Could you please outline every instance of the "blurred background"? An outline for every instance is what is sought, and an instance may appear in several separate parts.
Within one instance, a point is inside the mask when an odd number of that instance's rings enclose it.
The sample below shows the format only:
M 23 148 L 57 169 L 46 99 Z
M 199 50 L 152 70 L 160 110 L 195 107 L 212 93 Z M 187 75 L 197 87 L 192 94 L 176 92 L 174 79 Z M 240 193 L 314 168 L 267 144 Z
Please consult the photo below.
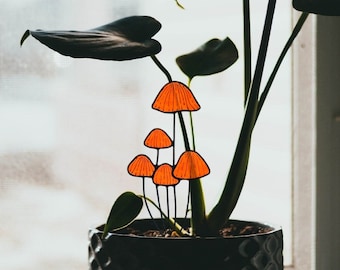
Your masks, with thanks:
M 101 1 L 77 0 L 72 1 L 12 0 L 1 0 L 0 68 L 0 268 L 13 270 L 30 269 L 87 269 L 87 229 L 105 223 L 112 204 L 118 195 L 127 190 L 141 193 L 141 181 L 128 175 L 126 169 L 129 162 L 139 153 L 156 154 L 143 146 L 143 141 L 151 129 L 159 127 L 171 132 L 171 118 L 151 109 L 151 105 L 158 92 L 166 82 L 166 78 L 149 58 L 123 62 L 102 61 L 87 59 L 74 59 L 57 54 L 30 37 L 20 49 L 19 42 L 26 29 L 65 30 L 87 30 L 129 15 L 151 15 L 162 23 L 162 29 L 154 36 L 163 46 L 158 58 L 169 70 L 174 80 L 187 81 L 176 65 L 175 57 L 192 51 L 210 39 L 230 37 L 239 49 L 240 59 L 227 71 L 212 76 L 195 78 L 190 86 L 202 108 L 194 114 L 197 149 L 210 166 L 211 174 L 203 179 L 207 208 L 212 208 L 221 191 L 235 147 L 243 116 L 243 94 L 242 1 L 220 0 L 204 1 L 182 0 L 185 10 L 179 9 L 173 0 L 131 0 Z M 274 223 L 283 227 L 285 239 L 285 263 L 291 263 L 292 224 L 291 219 L 291 60 L 287 57 L 275 82 L 254 132 L 252 150 L 246 183 L 238 205 L 232 217 Z M 272 41 L 264 77 L 267 78 L 291 30 L 291 2 L 279 1 L 273 27 Z M 261 0 L 252 5 L 254 65 L 263 25 L 267 1 Z M 177 187 L 180 211 L 185 209 L 187 185 Z M 154 196 L 154 187 L 147 185 L 147 195 Z M 141 216 L 148 217 L 144 211 Z

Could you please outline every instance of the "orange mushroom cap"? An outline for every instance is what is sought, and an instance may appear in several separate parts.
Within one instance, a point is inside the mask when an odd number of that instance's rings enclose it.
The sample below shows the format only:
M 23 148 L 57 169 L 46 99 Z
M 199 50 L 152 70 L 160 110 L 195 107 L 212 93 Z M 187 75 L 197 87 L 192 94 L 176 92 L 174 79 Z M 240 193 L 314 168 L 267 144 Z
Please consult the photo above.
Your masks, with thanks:
M 137 156 L 129 163 L 128 168 L 128 173 L 133 176 L 146 177 L 152 177 L 153 173 L 154 175 L 155 168 L 154 164 L 151 161 L 148 156 L 142 154 Z
M 179 180 L 173 176 L 172 171 L 173 173 L 173 167 L 170 165 L 166 163 L 160 165 L 155 172 L 153 177 L 153 181 L 156 185 L 169 186 L 173 186 L 179 183 Z
M 144 145 L 151 148 L 155 148 L 158 149 L 171 147 L 173 144 L 172 140 L 166 132 L 159 128 L 155 128 L 149 133 L 144 142 Z
M 190 89 L 185 85 L 183 83 L 174 81 L 166 84 L 160 91 L 152 105 L 152 108 L 159 111 L 167 113 L 172 113 L 180 111 L 196 111 L 200 109 L 200 106 L 197 101 Z
M 210 173 L 210 170 L 207 164 L 204 160 L 197 152 L 193 151 L 185 151 L 180 157 L 174 169 L 173 174 L 176 178 L 188 180 L 195 179 L 206 176 Z

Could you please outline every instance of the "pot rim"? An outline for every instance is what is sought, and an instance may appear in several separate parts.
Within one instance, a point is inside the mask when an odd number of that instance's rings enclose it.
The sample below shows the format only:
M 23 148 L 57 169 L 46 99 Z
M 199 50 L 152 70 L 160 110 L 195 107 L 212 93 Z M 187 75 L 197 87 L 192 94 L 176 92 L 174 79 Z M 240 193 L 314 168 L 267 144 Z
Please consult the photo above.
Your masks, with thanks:
M 282 232 L 282 227 L 271 223 L 255 221 L 244 220 L 234 219 L 230 219 L 228 222 L 246 223 L 256 225 L 271 229 L 270 231 L 266 232 L 262 232 L 249 234 L 229 236 L 211 236 L 203 237 L 199 236 L 191 237 L 186 236 L 180 237 L 157 237 L 137 235 L 124 233 L 120 233 L 119 230 L 115 232 L 109 232 L 105 238 L 106 239 L 112 237 L 110 236 L 129 237 L 139 239 L 153 239 L 170 241 L 171 240 L 191 241 L 194 240 L 198 241 L 201 240 L 209 240 L 232 239 L 236 239 L 262 235 L 267 235 Z M 103 228 L 105 223 L 94 228 L 90 226 L 89 231 L 98 234 L 103 234 Z M 143 222 L 145 221 L 152 222 L 152 218 L 140 218 L 142 219 L 137 219 L 130 224 L 130 225 L 136 222 Z M 156 222 L 162 219 L 155 218 Z M 177 218 L 180 220 L 185 218 Z

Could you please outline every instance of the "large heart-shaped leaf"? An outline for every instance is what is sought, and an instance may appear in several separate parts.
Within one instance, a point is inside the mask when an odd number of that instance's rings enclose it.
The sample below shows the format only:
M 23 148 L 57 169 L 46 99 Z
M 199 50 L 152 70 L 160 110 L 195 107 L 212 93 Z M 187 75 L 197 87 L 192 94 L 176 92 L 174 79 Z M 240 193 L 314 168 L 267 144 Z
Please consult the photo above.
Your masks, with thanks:
M 143 204 L 142 198 L 136 195 L 132 192 L 125 192 L 119 196 L 115 202 L 112 207 L 106 223 L 104 229 L 103 237 L 105 237 L 108 232 L 118 230 L 127 226 L 137 217 L 140 212 L 142 208 Z
M 334 16 L 340 16 L 340 8 L 339 1 L 337 0 L 293 0 L 293 7 L 298 10 L 300 11 L 312 13 L 321 15 Z
M 129 60 L 154 55 L 160 52 L 161 46 L 159 42 L 151 38 L 160 30 L 161 25 L 158 21 L 151 17 L 145 16 L 131 16 L 113 22 L 87 31 L 59 31 L 27 30 L 21 40 L 21 46 L 29 35 L 31 35 L 45 45 L 54 50 L 64 55 L 76 58 L 91 58 L 105 60 Z
M 209 75 L 217 73 L 222 71 L 226 69 L 232 65 L 238 58 L 238 51 L 236 47 L 232 41 L 228 38 L 221 40 L 215 38 L 210 40 L 201 46 L 191 53 L 180 56 L 176 59 L 177 64 L 184 73 L 191 79 L 195 76 L 204 75 Z

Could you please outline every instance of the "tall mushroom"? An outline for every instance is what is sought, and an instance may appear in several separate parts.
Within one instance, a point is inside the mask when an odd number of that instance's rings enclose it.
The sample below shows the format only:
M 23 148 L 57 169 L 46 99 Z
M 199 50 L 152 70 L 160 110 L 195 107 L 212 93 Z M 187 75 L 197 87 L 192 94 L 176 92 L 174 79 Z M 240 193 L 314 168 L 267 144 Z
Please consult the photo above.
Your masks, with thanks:
M 147 209 L 151 218 L 153 218 L 150 210 L 147 203 L 145 189 L 145 177 L 150 177 L 150 178 L 154 175 L 155 169 L 155 167 L 151 160 L 150 160 L 148 156 L 141 154 L 135 157 L 129 164 L 127 169 L 129 174 L 136 177 L 142 177 L 143 183 L 143 196 L 145 203 Z
M 190 89 L 181 82 L 173 81 L 166 84 L 160 91 L 152 104 L 152 108 L 159 111 L 166 113 L 171 113 L 174 115 L 173 120 L 173 155 L 175 158 L 175 114 L 178 113 L 183 132 L 186 132 L 186 130 L 182 114 L 182 111 L 188 111 L 190 112 L 199 110 L 200 106 Z M 188 151 L 190 147 L 189 143 L 185 141 L 185 144 Z
M 152 109 L 158 110 L 165 113 L 173 113 L 181 111 L 196 111 L 200 109 L 200 106 L 197 101 L 190 89 L 185 85 L 180 82 L 174 81 L 168 83 L 161 89 L 152 105 Z
M 193 151 L 185 151 L 180 157 L 173 171 L 173 172 L 174 177 L 181 179 L 187 180 L 191 180 L 198 179 L 207 175 L 211 172 L 207 164 L 204 160 L 197 152 Z M 189 189 L 187 201 L 187 209 L 186 213 L 188 213 L 191 190 L 191 186 L 189 183 Z
M 183 133 L 187 133 L 182 113 L 182 111 L 189 111 L 191 120 L 192 122 L 192 117 L 191 112 L 199 110 L 200 106 L 192 92 L 187 86 L 180 82 L 175 81 L 171 81 L 164 86 L 163 87 L 158 94 L 152 105 L 153 109 L 166 113 L 173 113 L 173 164 L 175 159 L 175 122 L 175 114 L 178 113 L 179 119 L 182 129 Z M 187 134 L 184 134 L 184 142 L 186 150 L 190 149 L 189 143 L 187 139 Z M 192 127 L 193 145 L 194 150 L 195 148 L 194 133 Z M 188 196 L 187 209 L 189 206 L 190 188 L 189 186 Z

